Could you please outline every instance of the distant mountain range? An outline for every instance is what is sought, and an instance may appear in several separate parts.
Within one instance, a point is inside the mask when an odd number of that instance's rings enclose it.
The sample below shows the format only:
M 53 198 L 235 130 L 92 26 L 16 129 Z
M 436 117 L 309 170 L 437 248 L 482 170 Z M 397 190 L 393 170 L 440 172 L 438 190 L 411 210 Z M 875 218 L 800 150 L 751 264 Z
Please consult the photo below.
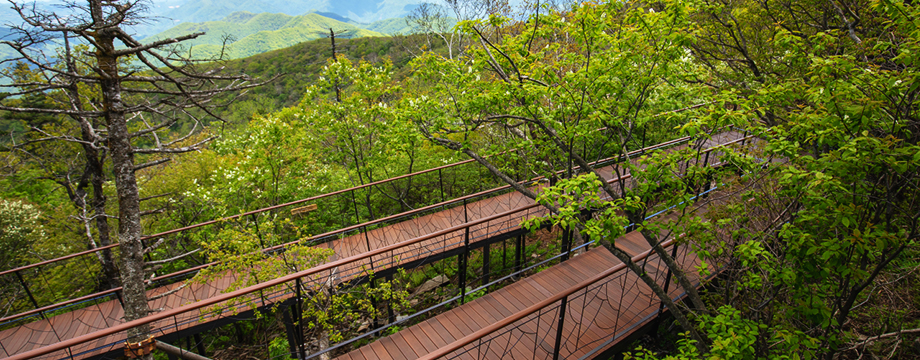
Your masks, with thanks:
M 425 0 L 241 0 L 168 0 L 172 5 L 162 8 L 152 9 L 166 17 L 184 22 L 201 22 L 218 20 L 238 11 L 245 11 L 255 13 L 280 13 L 294 16 L 313 11 L 332 13 L 358 22 L 369 23 L 380 20 L 404 16 Z
M 222 40 L 228 35 L 234 40 L 229 49 L 229 58 L 240 58 L 290 46 L 305 41 L 327 36 L 330 27 L 343 37 L 350 38 L 388 35 L 411 32 L 403 18 L 423 1 L 438 2 L 442 0 L 217 0 L 155 0 L 147 3 L 149 20 L 128 30 L 145 43 L 156 39 L 179 36 L 195 32 L 206 32 L 206 35 L 185 44 L 194 46 L 192 50 L 195 57 L 210 57 L 220 52 Z M 17 25 L 23 22 L 8 6 L 0 6 L 0 36 L 8 34 L 8 28 L 1 25 Z M 58 5 L 64 0 L 39 0 L 35 4 L 40 9 L 65 15 L 70 11 Z M 12 56 L 12 49 L 0 45 L 0 59 Z
M 161 32 L 184 22 L 199 23 L 221 20 L 234 13 L 243 11 L 256 14 L 263 13 L 276 13 L 297 16 L 311 12 L 318 12 L 325 16 L 345 22 L 350 21 L 367 24 L 382 20 L 403 17 L 423 2 L 438 2 L 442 0 L 155 0 L 147 3 L 148 9 L 147 15 L 152 20 L 134 27 L 133 31 L 140 39 Z M 23 22 L 9 5 L 0 5 L 0 25 L 19 24 Z M 35 3 L 39 9 L 52 10 L 64 15 L 69 11 L 55 4 L 63 3 L 63 0 L 40 0 Z M 27 0 L 19 0 L 23 2 L 31 2 Z
M 229 46 L 225 51 L 226 57 L 232 59 L 245 57 L 291 46 L 301 42 L 329 36 L 329 28 L 333 29 L 339 37 L 350 38 L 373 36 L 384 36 L 397 33 L 407 33 L 411 30 L 406 24 L 403 18 L 389 19 L 366 24 L 359 23 L 334 14 L 313 12 L 297 16 L 292 16 L 281 13 L 255 13 L 244 11 L 238 11 L 230 14 L 218 21 L 209 21 L 198 23 L 182 23 L 159 34 L 146 38 L 145 42 L 160 39 L 180 36 L 197 32 L 207 33 L 195 39 L 182 43 L 192 47 L 192 55 L 197 58 L 211 57 L 219 54 L 224 38 L 230 38 Z

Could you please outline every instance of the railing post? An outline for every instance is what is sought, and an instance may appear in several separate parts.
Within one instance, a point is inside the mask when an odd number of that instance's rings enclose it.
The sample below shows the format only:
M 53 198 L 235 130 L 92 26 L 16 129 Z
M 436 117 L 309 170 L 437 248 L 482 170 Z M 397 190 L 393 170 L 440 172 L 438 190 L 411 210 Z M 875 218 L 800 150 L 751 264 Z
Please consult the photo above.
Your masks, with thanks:
M 439 185 L 441 197 L 441 201 L 442 203 L 446 201 L 445 196 L 443 184 L 442 169 L 438 168 Z
M 524 234 L 520 234 L 517 238 L 517 243 L 515 247 L 514 272 L 519 272 L 522 270 L 523 266 L 524 238 Z
M 296 358 L 300 358 L 298 351 L 296 332 L 293 321 L 290 314 L 295 312 L 294 306 L 293 302 L 289 307 L 290 309 L 290 313 L 285 309 L 281 310 L 282 315 L 283 323 L 284 324 L 288 339 L 290 355 Z M 188 343 L 186 347 L 191 348 Z M 292 299 L 296 302 L 297 299 Z
M 369 241 L 369 237 L 367 229 L 367 227 L 363 225 L 362 230 L 364 233 L 366 242 L 367 250 L 367 251 L 371 251 L 375 249 L 372 249 Z M 370 261 L 370 265 L 372 272 L 374 269 L 373 260 L 371 256 L 369 263 Z
M 28 297 L 32 303 L 35 308 L 38 310 L 39 306 L 36 301 L 24 280 L 20 273 L 17 269 L 14 273 L 25 291 Z M 40 318 L 45 319 L 43 312 L 39 312 Z
M 482 268 L 483 276 L 482 285 L 485 285 L 489 283 L 490 276 L 491 248 L 490 244 L 486 243 L 486 245 L 482 248 L 483 256 L 483 264 Z
M 561 301 L 559 312 L 557 328 L 553 353 L 553 360 L 558 360 L 559 358 L 560 349 L 562 336 L 562 332 L 564 327 L 565 315 L 567 308 L 567 300 L 568 296 L 565 296 Z
M 391 301 L 387 301 L 388 323 L 392 323 L 396 322 L 396 315 L 393 309 Z M 393 273 L 391 272 L 386 276 L 386 280 L 392 284 L 393 280 Z
M 115 291 L 115 295 L 118 301 L 123 308 L 124 306 L 124 301 L 121 294 L 121 293 L 120 289 L 119 291 Z
M 196 343 L 196 346 L 197 350 L 201 356 L 207 356 L 206 347 L 205 349 L 204 344 L 200 333 L 195 333 L 193 336 Z
M 459 284 L 461 292 L 460 301 L 461 305 L 465 303 L 467 272 L 467 267 L 469 247 L 469 226 L 465 227 L 464 242 L 464 247 L 459 260 L 459 266 L 460 275 Z
M 294 308 L 296 311 L 295 315 L 296 321 L 294 324 L 295 336 L 299 353 L 298 359 L 305 357 L 306 353 L 303 329 L 303 314 L 302 303 L 303 299 L 302 294 L 302 286 L 301 279 L 299 278 L 295 279 L 296 292 L 296 299 Z
M 371 321 L 374 329 L 380 328 L 380 317 L 375 313 L 374 317 Z M 371 289 L 377 289 L 377 280 L 375 280 L 373 274 L 369 278 Z M 378 304 L 376 296 L 371 296 L 371 305 L 374 309 L 374 313 L 377 311 L 377 306 Z M 375 333 L 374 332 L 374 336 L 380 336 L 379 332 Z
M 351 195 L 353 203 L 353 207 L 355 212 L 356 218 L 356 224 L 360 224 L 361 223 L 360 216 L 358 210 L 355 194 L 355 189 L 351 190 Z
M 507 256 L 506 252 L 507 244 L 507 239 L 503 239 L 502 242 L 502 265 L 501 270 L 503 273 L 506 269 L 506 260 Z
M 561 261 L 565 261 L 569 259 L 569 252 L 571 240 L 572 235 L 570 230 L 563 228 L 561 248 Z

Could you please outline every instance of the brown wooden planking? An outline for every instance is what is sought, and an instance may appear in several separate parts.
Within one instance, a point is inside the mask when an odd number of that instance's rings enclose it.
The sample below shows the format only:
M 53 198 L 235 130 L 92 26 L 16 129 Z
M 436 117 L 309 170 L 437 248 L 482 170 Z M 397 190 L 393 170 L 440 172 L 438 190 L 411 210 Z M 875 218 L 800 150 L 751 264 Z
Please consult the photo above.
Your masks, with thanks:
M 401 348 L 404 347 L 394 342 L 393 336 L 388 336 L 378 340 L 378 341 L 383 349 L 383 351 L 387 353 L 390 358 L 394 360 L 400 360 L 413 359 L 413 356 L 408 356 L 404 354 Z M 382 353 L 379 355 L 383 355 Z
M 497 321 L 500 319 L 492 319 L 492 317 L 484 313 L 482 304 L 481 303 L 469 306 L 463 306 L 456 308 L 457 312 L 463 315 L 464 318 L 472 320 L 473 324 L 467 323 L 473 331 L 477 330 L 487 326 L 493 323 L 493 321 Z M 491 347 L 487 351 L 493 352 L 497 350 Z
M 488 315 L 491 324 L 502 320 L 514 314 L 517 311 L 511 311 L 501 304 L 490 294 L 484 296 L 477 300 L 481 299 L 483 303 L 481 307 L 484 315 Z M 493 350 L 501 358 L 501 353 L 499 349 L 503 350 L 510 346 L 513 358 L 520 358 L 527 355 L 518 347 L 510 341 L 506 344 L 499 342 L 497 347 Z M 506 337 L 510 337 L 510 333 L 503 336 Z
M 379 358 L 376 355 L 373 351 L 371 346 L 362 346 L 358 352 L 361 353 L 362 357 L 363 358 L 367 360 L 375 360 Z
M 416 349 L 416 353 L 426 354 L 436 350 L 441 346 L 436 345 L 431 337 L 429 337 L 421 327 L 417 326 L 406 329 L 407 333 L 407 336 L 412 336 L 409 340 L 409 344 L 417 344 L 421 346 L 421 351 Z
M 559 290 L 557 283 L 567 284 L 579 281 L 589 274 L 600 272 L 619 262 L 610 254 L 605 251 L 594 250 L 579 256 L 580 264 L 569 261 L 506 287 L 467 304 L 430 319 L 442 324 L 457 336 L 468 334 L 466 327 L 483 327 L 493 323 L 499 318 L 528 305 L 520 301 L 533 302 L 541 297 L 532 295 L 539 292 L 542 296 Z M 644 306 L 640 309 L 620 308 L 619 310 L 611 308 L 612 304 L 605 303 L 599 305 L 587 304 L 583 307 L 594 320 L 606 323 L 610 326 L 615 326 L 618 318 L 629 318 L 634 321 L 638 321 L 646 315 L 654 312 L 658 308 L 653 304 Z M 574 324 L 572 329 L 564 329 L 564 349 L 573 349 L 579 355 L 587 353 L 588 349 L 581 349 L 580 343 L 602 344 L 605 338 L 599 323 L 594 322 L 577 328 Z M 634 302 L 638 299 L 640 304 L 648 291 L 637 284 L 638 278 L 630 273 L 618 274 L 613 276 L 626 276 L 633 286 L 624 290 L 613 283 L 594 290 L 605 292 L 610 301 L 618 301 L 620 294 L 624 300 L 632 297 Z M 489 350 L 489 357 L 501 356 L 498 351 L 504 350 L 516 358 L 525 355 L 524 348 L 529 348 L 530 353 L 537 356 L 548 350 L 553 339 L 540 339 L 540 347 L 535 347 L 533 341 L 524 342 L 509 342 L 499 347 L 494 344 Z M 555 334 L 553 319 L 558 315 L 554 310 L 544 314 L 540 322 L 547 321 L 541 328 L 539 333 L 545 337 Z M 625 311 L 624 316 L 613 317 L 600 313 L 605 306 L 613 311 Z M 566 317 L 570 321 L 586 316 L 571 308 Z M 428 331 L 412 331 L 410 339 L 433 332 L 441 333 L 432 329 Z M 574 300 L 570 305 L 577 307 L 579 303 L 594 298 L 590 297 Z M 525 326 L 524 331 L 530 333 L 534 331 L 532 322 L 529 327 L 519 323 L 515 326 Z M 516 344 L 517 348 L 506 349 L 502 346 Z M 621 323 L 616 329 L 626 329 Z M 399 332 L 392 337 L 400 336 Z M 459 321 L 465 318 L 466 322 Z M 529 291 L 519 292 L 525 289 Z
M 433 331 L 437 332 L 442 339 L 448 344 L 461 338 L 453 334 L 445 327 L 443 325 L 437 317 L 426 320 L 426 321 L 432 329 Z
M 566 316 L 570 321 L 578 319 L 587 319 L 607 321 L 615 321 L 615 318 L 610 318 L 608 312 L 601 311 L 601 304 L 591 301 L 593 299 L 584 297 L 582 290 L 574 294 L 570 298 L 567 308 Z M 560 274 L 569 277 L 573 285 L 587 278 L 594 276 L 599 272 L 590 273 L 587 267 L 572 265 L 571 261 L 556 265 L 562 268 L 567 268 L 567 272 L 560 272 Z M 591 327 L 582 327 L 582 334 L 598 332 L 599 331 Z M 577 327 L 570 325 L 568 330 L 571 332 L 579 329 Z M 599 332 L 596 336 L 603 336 L 604 334 Z M 587 317 L 582 311 L 587 310 Z M 579 337 L 584 335 L 575 335 Z M 564 332 L 567 328 L 563 328 Z
M 420 354 L 416 352 L 416 344 L 410 344 L 407 340 L 407 336 L 403 335 L 404 336 L 391 336 L 384 339 L 391 341 L 397 350 L 402 353 L 404 359 L 411 360 L 416 359 L 425 353 Z M 387 349 L 390 353 L 390 355 L 396 358 L 396 353 L 395 355 L 392 346 L 388 346 Z M 386 342 L 384 342 L 383 345 L 388 345 Z
M 428 338 L 435 346 L 439 348 L 446 345 L 450 343 L 450 341 L 445 340 L 438 331 L 433 328 L 431 321 L 426 320 L 416 325 L 422 332 L 419 336 L 424 336 Z
M 449 312 L 446 316 L 439 316 L 434 318 L 450 335 L 456 339 L 460 339 L 474 331 L 469 329 L 462 319 L 457 317 L 456 313 Z
M 394 360 L 389 354 L 386 348 L 385 348 L 380 341 L 376 341 L 368 345 L 371 349 L 376 359 L 385 360 Z

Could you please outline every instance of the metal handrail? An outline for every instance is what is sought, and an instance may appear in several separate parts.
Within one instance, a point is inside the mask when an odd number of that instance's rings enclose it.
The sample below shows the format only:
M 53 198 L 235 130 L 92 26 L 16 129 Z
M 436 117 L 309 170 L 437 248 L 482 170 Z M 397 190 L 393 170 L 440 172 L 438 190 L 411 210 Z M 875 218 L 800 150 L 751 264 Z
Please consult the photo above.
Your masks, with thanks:
M 463 347 L 505 327 L 573 294 L 578 291 L 588 287 L 626 268 L 625 263 L 620 263 L 577 284 L 553 296 L 543 300 L 520 311 L 500 321 L 474 332 L 436 350 L 420 358 L 420 360 L 433 360 L 447 355 L 454 351 Z M 653 253 L 653 248 L 646 251 L 635 256 L 631 259 L 634 262 L 642 261 Z M 670 239 L 660 245 L 665 248 L 672 246 L 674 240 Z
M 328 193 L 263 208 L 187 226 L 149 235 L 143 236 L 142 241 L 177 233 L 226 221 L 300 204 L 370 187 L 379 185 L 411 177 L 458 166 L 477 161 L 474 159 L 470 159 L 390 178 Z M 88 254 L 120 246 L 120 242 L 83 251 L 44 261 L 7 270 L 0 271 L 0 276 L 15 272 L 53 263 Z M 631 156 L 684 141 L 689 140 L 691 136 L 687 136 L 672 140 L 629 152 L 625 154 L 599 160 L 595 162 L 604 162 Z
M 460 197 L 401 213 L 373 220 L 302 239 L 261 249 L 264 252 L 275 251 L 300 242 L 308 242 L 386 222 L 391 220 L 418 214 L 422 212 L 466 200 L 510 189 L 510 184 Z M 347 189 L 258 210 L 232 216 L 153 235 L 145 238 L 147 239 L 219 222 L 282 207 L 318 199 L 351 191 L 360 187 L 355 187 Z M 6 322 L 31 315 L 38 314 L 74 303 L 82 299 L 99 296 L 120 291 L 123 287 L 117 287 L 107 290 L 87 295 L 77 299 L 72 299 L 1 318 L 0 322 Z M 593 165 L 614 162 L 689 140 L 691 137 L 687 136 L 632 151 L 625 154 L 599 160 L 591 163 Z M 119 245 L 113 244 L 107 246 L 70 255 L 6 271 L 0 272 L 0 276 L 25 269 L 68 259 Z M 149 279 L 145 282 L 151 283 L 192 273 L 219 263 L 219 261 L 215 261 Z M 414 173 L 419 174 L 474 161 L 473 159 L 464 161 Z M 546 177 L 537 177 L 539 178 L 519 182 L 520 185 L 542 180 Z M 377 182 L 380 183 L 412 175 L 410 174 Z M 363 186 L 369 186 L 375 183 L 370 183 Z M 618 178 L 613 180 L 623 180 Z
M 457 231 L 468 229 L 474 226 L 531 209 L 542 205 L 535 203 L 434 232 L 430 234 L 383 247 L 335 261 L 320 265 L 316 267 L 270 280 L 254 285 L 176 308 L 164 311 L 89 334 L 83 335 L 54 344 L 15 355 L 8 359 L 26 359 L 43 355 L 58 351 L 136 327 L 183 314 L 289 282 L 358 261 L 415 244 Z M 626 266 L 621 264 L 576 285 L 579 289 L 588 286 Z M 536 311 L 572 293 L 563 292 L 563 294 L 552 297 L 526 309 Z M 707 153 L 729 145 L 746 140 L 754 136 L 744 136 L 738 139 L 706 149 L 700 153 Z M 488 332 L 496 331 L 496 323 L 473 334 L 477 334 L 481 337 L 488 333 L 483 330 L 492 329 Z M 630 173 L 608 181 L 607 182 L 621 181 L 633 177 Z M 479 338 L 470 335 L 460 340 L 474 341 Z M 651 249 L 640 255 L 639 261 L 651 254 Z M 510 318 L 520 319 L 517 315 L 522 317 L 528 315 L 518 313 Z M 661 245 L 668 246 L 673 241 L 669 240 Z M 570 288 L 573 292 L 579 290 Z

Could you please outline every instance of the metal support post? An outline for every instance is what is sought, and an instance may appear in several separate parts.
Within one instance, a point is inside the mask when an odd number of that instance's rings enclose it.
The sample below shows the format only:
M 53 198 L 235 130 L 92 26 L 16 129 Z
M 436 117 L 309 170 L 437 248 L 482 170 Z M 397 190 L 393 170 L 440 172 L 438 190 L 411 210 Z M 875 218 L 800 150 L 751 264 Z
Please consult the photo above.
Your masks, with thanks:
M 461 292 L 460 301 L 460 305 L 464 304 L 465 300 L 466 291 L 467 269 L 468 256 L 469 248 L 469 227 L 465 227 L 464 243 L 464 247 L 459 259 L 459 269 L 460 275 L 459 284 Z
M 523 269 L 524 238 L 524 234 L 520 234 L 517 238 L 517 243 L 515 247 L 515 252 L 514 271 L 519 272 Z
M 204 344 L 200 333 L 195 333 L 193 336 L 195 341 L 197 350 L 199 355 L 207 357 L 206 347 L 205 349 Z
M 296 358 L 300 358 L 298 353 L 296 331 L 294 327 L 293 321 L 289 312 L 285 310 L 281 311 L 283 321 L 287 335 L 288 339 L 290 353 L 291 357 Z M 293 304 L 290 304 L 291 312 L 293 312 Z
M 387 305 L 388 319 L 388 323 L 394 323 L 396 320 L 396 315 L 393 309 L 391 301 L 387 301 L 386 307 Z M 393 274 L 391 273 L 386 276 L 386 280 L 392 284 L 393 280 Z
M 355 212 L 356 220 L 356 224 L 360 224 L 361 222 L 358 210 L 355 194 L 355 190 L 351 190 L 351 195 L 353 203 L 353 207 Z
M 565 314 L 567 307 L 567 301 L 568 295 L 562 299 L 562 301 L 559 310 L 557 330 L 554 347 L 553 356 L 553 360 L 558 360 L 560 351 L 561 341 L 565 318 Z
M 507 256 L 506 252 L 507 244 L 507 239 L 503 239 L 502 242 L 502 269 L 501 267 L 502 272 L 505 271 L 506 267 L 506 260 Z
M 482 270 L 483 276 L 482 285 L 488 284 L 490 277 L 491 248 L 490 244 L 486 244 L 482 249 L 483 257 L 483 261 Z
M 569 252 L 571 240 L 571 230 L 563 229 L 561 244 L 561 261 L 565 261 L 569 259 Z
M 301 357 L 306 356 L 303 322 L 303 302 L 301 278 L 295 279 L 296 293 L 295 303 L 293 309 L 297 312 L 293 314 L 295 319 L 294 328 L 296 332 L 295 335 L 297 342 L 298 350 Z
M 442 204 L 445 200 L 446 202 L 444 190 L 442 173 L 442 169 L 439 168 L 438 171 L 439 185 L 441 197 L 441 200 Z

